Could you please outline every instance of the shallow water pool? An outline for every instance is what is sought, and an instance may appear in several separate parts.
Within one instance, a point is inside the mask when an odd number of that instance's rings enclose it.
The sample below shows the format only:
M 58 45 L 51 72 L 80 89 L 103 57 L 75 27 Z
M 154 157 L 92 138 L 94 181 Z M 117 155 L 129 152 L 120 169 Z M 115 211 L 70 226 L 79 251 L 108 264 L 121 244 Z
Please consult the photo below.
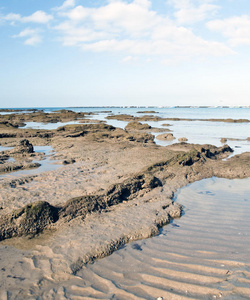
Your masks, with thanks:
M 35 163 L 39 163 L 41 166 L 37 168 L 29 169 L 25 170 L 21 170 L 0 175 L 0 179 L 3 178 L 19 177 L 25 175 L 35 175 L 43 172 L 55 170 L 61 166 L 58 162 L 57 160 L 50 159 L 53 151 L 53 148 L 50 146 L 34 146 L 34 151 L 37 152 L 41 152 L 45 154 L 45 155 L 44 159 L 40 160 L 34 160 L 31 162 Z M 14 161 L 13 158 L 9 158 L 10 161 Z M 4 150 L 10 150 L 8 149 L 10 148 L 6 149 Z

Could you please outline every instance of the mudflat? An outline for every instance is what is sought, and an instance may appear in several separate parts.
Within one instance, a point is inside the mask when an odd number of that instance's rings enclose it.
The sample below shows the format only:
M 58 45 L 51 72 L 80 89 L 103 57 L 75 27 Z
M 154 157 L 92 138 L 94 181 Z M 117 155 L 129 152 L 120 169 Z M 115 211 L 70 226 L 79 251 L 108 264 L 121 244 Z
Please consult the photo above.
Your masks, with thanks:
M 0 281 L 1 299 L 33 299 L 37 297 L 52 299 L 60 295 L 63 284 L 74 277 L 77 282 L 75 275 L 85 264 L 108 255 L 126 243 L 156 235 L 161 227 L 169 223 L 171 219 L 181 217 L 182 209 L 181 204 L 173 202 L 173 194 L 179 188 L 201 179 L 214 176 L 228 178 L 246 178 L 250 176 L 250 153 L 245 153 L 226 159 L 233 150 L 228 146 L 217 147 L 210 145 L 197 145 L 185 143 L 177 143 L 167 147 L 157 146 L 154 142 L 154 136 L 138 123 L 133 123 L 124 130 L 102 123 L 92 124 L 85 114 L 76 115 L 70 111 L 58 111 L 54 116 L 39 112 L 20 114 L 1 115 L 0 128 L 0 142 L 1 146 L 14 148 L 0 152 L 0 173 L 9 175 L 0 179 L 1 194 L 0 199 L 0 262 L 1 276 Z M 18 169 L 39 168 L 39 163 L 35 166 L 33 160 L 43 159 L 43 154 L 34 152 L 33 146 L 50 145 L 55 151 L 51 158 L 61 164 L 56 170 L 13 178 L 10 173 Z M 54 122 L 80 120 L 87 123 L 62 126 L 55 130 L 24 129 L 22 122 L 31 120 L 35 121 Z M 151 120 L 149 115 L 144 121 Z

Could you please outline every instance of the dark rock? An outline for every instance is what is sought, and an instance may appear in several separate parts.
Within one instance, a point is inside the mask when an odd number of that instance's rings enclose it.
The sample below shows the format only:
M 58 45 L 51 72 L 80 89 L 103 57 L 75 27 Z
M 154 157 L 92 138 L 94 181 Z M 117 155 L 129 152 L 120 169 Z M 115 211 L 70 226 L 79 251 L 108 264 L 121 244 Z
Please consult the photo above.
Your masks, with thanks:
M 40 232 L 50 224 L 56 222 L 58 219 L 58 208 L 51 206 L 48 202 L 42 201 L 41 201 L 28 205 L 21 209 L 13 211 L 11 215 L 4 216 L 0 218 L 0 240 L 2 240 L 13 237 L 17 236 L 30 235 L 34 235 Z
M 73 159 L 66 159 L 68 160 L 64 160 L 63 163 L 65 165 L 71 164 L 75 163 L 75 160 Z
M 19 145 L 16 146 L 11 152 L 11 153 L 20 154 L 25 154 L 23 153 L 27 154 L 34 153 L 34 149 L 32 144 L 26 139 L 24 139 L 19 142 Z
M 152 110 L 150 111 L 137 111 L 137 113 L 152 113 L 150 114 L 155 113 L 160 113 Z

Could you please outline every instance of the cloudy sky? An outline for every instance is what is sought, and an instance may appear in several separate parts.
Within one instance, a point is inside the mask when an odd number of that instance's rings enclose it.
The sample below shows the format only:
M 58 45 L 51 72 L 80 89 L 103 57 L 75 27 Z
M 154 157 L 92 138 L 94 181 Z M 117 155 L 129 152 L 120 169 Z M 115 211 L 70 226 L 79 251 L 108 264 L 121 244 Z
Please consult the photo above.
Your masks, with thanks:
M 0 107 L 89 106 L 156 105 L 160 106 L 185 105 L 250 105 L 250 0 L 94 0 L 0 0 Z

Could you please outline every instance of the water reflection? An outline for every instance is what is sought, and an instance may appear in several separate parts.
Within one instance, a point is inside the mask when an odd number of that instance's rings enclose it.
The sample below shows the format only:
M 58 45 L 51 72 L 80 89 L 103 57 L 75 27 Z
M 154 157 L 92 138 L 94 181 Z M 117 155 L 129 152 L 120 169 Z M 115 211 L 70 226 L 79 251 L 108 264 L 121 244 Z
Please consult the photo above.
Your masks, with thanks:
M 19 177 L 19 176 L 28 175 L 35 175 L 43 172 L 55 170 L 61 166 L 58 162 L 59 161 L 51 159 L 52 155 L 54 151 L 52 147 L 50 146 L 34 146 L 34 151 L 39 153 L 44 153 L 45 155 L 44 159 L 40 160 L 34 160 L 31 162 L 35 163 L 39 163 L 41 166 L 37 168 L 25 170 L 21 170 L 9 173 L 3 174 L 0 175 L 0 178 Z M 11 157 L 11 161 L 16 161 L 12 158 Z

